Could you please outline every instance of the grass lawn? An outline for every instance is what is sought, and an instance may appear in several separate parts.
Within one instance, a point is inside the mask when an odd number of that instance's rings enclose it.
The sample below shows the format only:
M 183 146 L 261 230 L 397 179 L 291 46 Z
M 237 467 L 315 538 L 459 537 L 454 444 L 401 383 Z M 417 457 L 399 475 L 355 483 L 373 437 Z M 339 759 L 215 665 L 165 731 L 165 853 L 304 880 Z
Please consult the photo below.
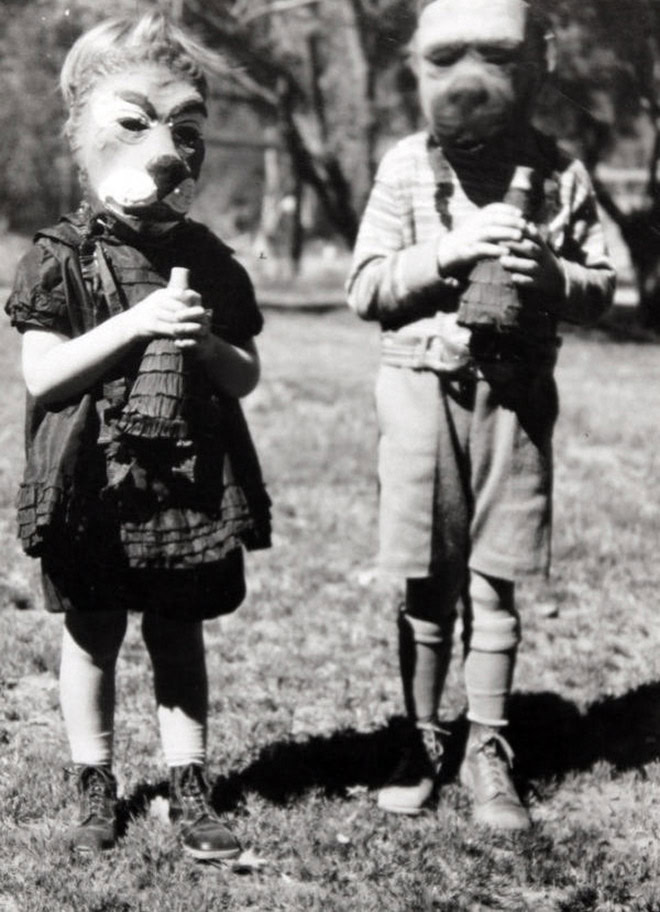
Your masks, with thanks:
M 486 835 L 471 824 L 467 798 L 453 778 L 442 789 L 438 807 L 416 819 L 388 818 L 375 808 L 375 791 L 394 764 L 401 709 L 395 651 L 396 590 L 369 578 L 376 547 L 375 428 L 371 393 L 377 360 L 377 333 L 347 313 L 270 312 L 261 344 L 264 380 L 245 404 L 275 503 L 275 538 L 273 550 L 249 556 L 249 598 L 236 614 L 207 625 L 211 695 L 210 752 L 216 800 L 248 850 L 238 866 L 199 865 L 182 857 L 165 818 L 164 769 L 160 758 L 148 666 L 135 623 L 131 625 L 119 665 L 116 756 L 125 833 L 115 853 L 85 863 L 70 858 L 60 836 L 75 814 L 73 788 L 61 775 L 68 754 L 57 704 L 58 619 L 40 611 L 37 568 L 21 556 L 14 539 L 13 500 L 21 463 L 22 396 L 16 338 L 2 325 L 0 367 L 5 392 L 0 402 L 0 532 L 5 559 L 0 582 L 0 912 L 203 912 L 213 910 L 361 912 L 476 912 L 497 909 L 545 912 L 660 912 L 660 628 L 657 605 L 660 490 L 660 346 L 612 339 L 603 333 L 568 335 L 558 370 L 563 405 L 556 435 L 555 564 L 550 582 L 526 582 L 519 593 L 525 633 L 516 680 L 512 736 L 537 826 L 529 836 Z M 443 708 L 460 742 L 464 704 L 458 643 Z

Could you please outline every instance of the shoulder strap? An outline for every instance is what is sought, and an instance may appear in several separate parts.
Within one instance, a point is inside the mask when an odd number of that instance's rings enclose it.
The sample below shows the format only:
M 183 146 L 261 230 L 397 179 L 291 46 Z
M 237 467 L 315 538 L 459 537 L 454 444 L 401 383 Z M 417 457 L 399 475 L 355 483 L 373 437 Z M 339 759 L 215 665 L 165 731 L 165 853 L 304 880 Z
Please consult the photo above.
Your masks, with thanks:
M 93 305 L 83 275 L 80 259 L 83 236 L 69 221 L 62 220 L 56 225 L 40 231 L 35 236 L 35 241 L 43 239 L 49 242 L 48 246 L 61 264 L 63 285 L 65 293 L 67 312 L 73 336 L 79 336 L 94 326 Z

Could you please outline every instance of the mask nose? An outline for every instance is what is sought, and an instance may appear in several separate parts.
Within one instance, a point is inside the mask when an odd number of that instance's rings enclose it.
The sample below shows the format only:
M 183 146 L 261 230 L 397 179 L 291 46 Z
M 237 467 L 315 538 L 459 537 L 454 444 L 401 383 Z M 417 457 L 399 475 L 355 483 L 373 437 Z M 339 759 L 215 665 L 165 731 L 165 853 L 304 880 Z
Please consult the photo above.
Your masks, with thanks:
M 484 104 L 488 101 L 489 94 L 481 78 L 474 75 L 466 75 L 458 77 L 453 81 L 447 93 L 447 101 L 458 109 L 467 113 Z
M 162 155 L 151 160 L 147 166 L 147 171 L 156 185 L 158 198 L 162 199 L 170 194 L 184 180 L 190 176 L 190 172 L 187 166 L 177 155 Z

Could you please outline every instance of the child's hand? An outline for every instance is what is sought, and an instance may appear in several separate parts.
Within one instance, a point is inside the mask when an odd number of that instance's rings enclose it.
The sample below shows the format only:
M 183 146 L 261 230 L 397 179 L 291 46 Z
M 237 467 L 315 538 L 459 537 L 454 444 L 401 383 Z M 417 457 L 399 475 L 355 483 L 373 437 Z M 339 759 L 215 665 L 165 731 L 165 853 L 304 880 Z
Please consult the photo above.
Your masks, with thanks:
M 137 339 L 168 337 L 174 339 L 176 344 L 182 348 L 193 347 L 210 333 L 210 314 L 202 307 L 200 295 L 191 290 L 174 290 L 170 288 L 163 288 L 151 293 L 142 301 L 126 312 L 126 318 L 130 324 L 133 337 Z
M 502 203 L 493 203 L 473 214 L 458 228 L 449 232 L 440 239 L 437 255 L 439 268 L 442 273 L 451 274 L 473 264 L 480 259 L 500 257 L 507 252 L 511 244 L 522 240 L 526 222 L 518 209 L 510 205 Z
M 508 244 L 509 251 L 501 257 L 501 263 L 511 274 L 513 282 L 520 287 L 532 289 L 549 298 L 564 299 L 565 277 L 560 263 L 540 233 L 536 225 L 528 223 L 525 228 L 524 236 L 522 241 Z

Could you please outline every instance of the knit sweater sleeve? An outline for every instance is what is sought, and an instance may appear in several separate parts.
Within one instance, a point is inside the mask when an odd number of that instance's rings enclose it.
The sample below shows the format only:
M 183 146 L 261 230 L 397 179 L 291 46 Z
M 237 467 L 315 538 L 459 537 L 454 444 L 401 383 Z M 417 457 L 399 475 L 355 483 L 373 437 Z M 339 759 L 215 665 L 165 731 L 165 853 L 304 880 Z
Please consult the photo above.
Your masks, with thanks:
M 378 320 L 385 325 L 406 322 L 444 310 L 455 310 L 458 281 L 440 274 L 437 259 L 438 236 L 416 240 L 412 197 L 415 180 L 415 159 L 405 142 L 393 148 L 382 160 L 360 226 L 347 285 L 348 303 L 363 319 Z
M 579 324 L 589 324 L 597 320 L 612 303 L 616 282 L 616 274 L 608 254 L 603 231 L 597 208 L 595 193 L 586 168 L 578 160 L 571 160 L 561 175 L 560 182 L 561 209 L 557 218 L 550 228 L 550 242 L 557 253 L 565 276 L 564 296 L 545 302 L 543 307 L 560 319 Z

